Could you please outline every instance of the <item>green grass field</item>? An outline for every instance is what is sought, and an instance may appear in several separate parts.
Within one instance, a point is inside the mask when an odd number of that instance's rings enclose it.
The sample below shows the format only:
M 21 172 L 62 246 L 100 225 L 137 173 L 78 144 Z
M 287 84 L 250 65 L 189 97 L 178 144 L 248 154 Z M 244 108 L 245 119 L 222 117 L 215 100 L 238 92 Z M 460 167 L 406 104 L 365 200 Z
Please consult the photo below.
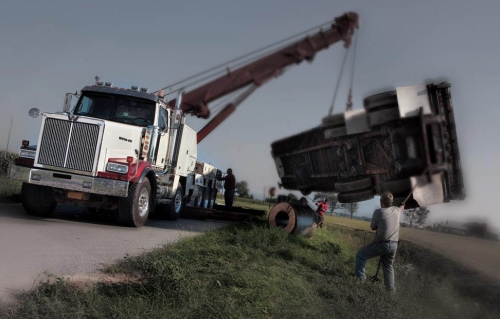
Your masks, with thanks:
M 356 250 L 371 240 L 371 233 L 328 223 L 326 228 L 319 229 L 311 239 L 289 235 L 280 228 L 269 228 L 264 218 L 256 221 L 252 225 L 236 224 L 191 238 L 185 238 L 175 245 L 169 245 L 138 257 L 124 258 L 122 262 L 105 270 L 108 274 L 122 279 L 118 282 L 93 285 L 56 278 L 25 294 L 17 305 L 2 305 L 0 315 L 11 318 L 385 318 L 498 318 L 500 289 L 457 265 L 407 242 L 399 248 L 396 264 L 397 293 L 393 295 L 385 291 L 381 282 L 359 284 L 353 275 Z M 368 276 L 374 275 L 377 260 L 371 260 L 367 267 Z
M 364 220 L 345 218 L 347 217 L 336 216 L 326 215 L 325 218 L 325 223 L 340 225 L 357 228 L 366 230 L 370 230 L 370 222 L 364 221 Z
M 22 183 L 20 182 L 9 179 L 5 176 L 0 176 L 0 202 L 18 202 L 20 201 L 20 197 L 21 187 Z
M 234 200 L 233 206 L 238 206 L 259 210 L 263 210 L 268 212 L 272 206 L 272 204 L 270 207 L 269 203 L 266 203 L 262 201 L 243 198 L 237 197 L 235 197 Z M 219 204 L 224 205 L 224 198 L 222 194 L 219 194 L 216 199 L 216 202 Z

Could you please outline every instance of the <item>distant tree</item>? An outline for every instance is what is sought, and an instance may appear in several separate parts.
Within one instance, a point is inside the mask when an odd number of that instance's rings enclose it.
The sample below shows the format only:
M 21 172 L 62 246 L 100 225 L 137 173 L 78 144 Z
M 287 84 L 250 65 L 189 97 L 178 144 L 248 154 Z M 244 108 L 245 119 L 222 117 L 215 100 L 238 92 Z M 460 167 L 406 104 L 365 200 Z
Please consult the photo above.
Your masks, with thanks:
M 241 182 L 237 182 L 235 186 L 236 188 L 236 192 L 238 193 L 239 197 L 246 198 L 247 198 L 250 196 L 249 192 L 248 183 L 245 181 L 239 181 Z
M 414 208 L 412 209 L 404 210 L 403 213 L 404 218 L 410 223 L 410 228 L 412 228 L 413 224 L 421 225 L 424 224 L 430 212 L 427 207 L 423 206 L 421 207 Z
M 292 193 L 290 193 L 286 196 L 292 199 L 298 199 L 296 195 Z
M 320 201 L 318 200 L 324 201 L 322 200 L 328 199 L 329 201 L 328 206 L 329 204 L 329 208 L 327 212 L 328 214 L 328 211 L 331 215 L 336 208 L 340 208 L 338 206 L 338 202 L 337 193 L 315 193 L 314 197 L 314 201 Z
M 254 198 L 255 197 L 251 194 L 250 193 L 249 199 L 252 199 L 253 201 Z
M 352 202 L 354 203 L 345 203 L 339 204 L 339 208 L 341 208 L 345 210 L 350 216 L 351 220 L 352 219 L 354 214 L 356 214 L 359 208 L 359 204 L 356 202 Z

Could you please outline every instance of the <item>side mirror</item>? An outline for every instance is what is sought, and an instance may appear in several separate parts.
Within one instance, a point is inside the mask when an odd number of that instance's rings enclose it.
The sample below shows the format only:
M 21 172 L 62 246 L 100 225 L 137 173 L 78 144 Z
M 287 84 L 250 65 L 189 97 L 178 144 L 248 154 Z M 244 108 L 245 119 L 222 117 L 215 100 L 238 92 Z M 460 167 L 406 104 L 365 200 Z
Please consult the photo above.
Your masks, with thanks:
M 35 118 L 39 116 L 40 112 L 41 111 L 37 108 L 33 108 L 31 109 L 30 109 L 28 113 L 30 117 Z
M 73 95 L 72 93 L 68 93 L 65 95 L 64 106 L 63 111 L 69 113 L 69 112 L 71 108 L 71 103 Z
M 73 97 L 76 97 L 78 103 L 78 99 L 79 97 L 76 91 L 75 93 L 74 93 L 66 93 L 66 95 L 64 98 L 64 107 L 63 111 L 67 113 L 70 113 L 73 102 Z

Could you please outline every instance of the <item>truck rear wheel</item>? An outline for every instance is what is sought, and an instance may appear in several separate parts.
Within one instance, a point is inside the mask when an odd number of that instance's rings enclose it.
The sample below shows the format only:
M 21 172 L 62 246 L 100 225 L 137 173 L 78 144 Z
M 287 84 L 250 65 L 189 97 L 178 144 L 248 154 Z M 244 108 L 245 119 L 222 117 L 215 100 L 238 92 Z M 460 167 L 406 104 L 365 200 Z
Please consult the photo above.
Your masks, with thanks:
M 360 191 L 345 193 L 339 193 L 338 196 L 338 202 L 341 203 L 348 203 L 359 202 L 369 200 L 374 198 L 374 194 L 372 190 L 363 190 L 365 191 Z
M 53 195 L 51 188 L 44 186 L 31 184 L 27 183 L 23 183 L 21 191 L 21 202 L 24 209 L 28 214 L 32 215 L 45 217 L 49 216 L 54 210 L 57 204 Z
M 168 205 L 167 216 L 166 216 L 168 220 L 177 220 L 184 208 L 185 201 L 184 198 L 184 194 L 182 184 L 179 183 L 177 190 L 176 190 L 172 199 L 172 202 Z
M 346 192 L 355 191 L 367 188 L 372 186 L 372 179 L 369 177 L 358 180 L 347 182 L 339 182 L 335 183 L 335 190 L 338 192 Z
M 397 92 L 394 90 L 373 95 L 368 97 L 364 99 L 363 104 L 368 116 L 370 126 L 372 127 L 384 124 L 391 121 L 398 120 L 400 117 L 397 96 Z
M 127 198 L 120 198 L 118 210 L 119 221 L 123 226 L 138 227 L 143 226 L 147 220 L 151 209 L 151 186 L 149 181 L 146 177 L 141 183 L 130 183 L 128 194 Z

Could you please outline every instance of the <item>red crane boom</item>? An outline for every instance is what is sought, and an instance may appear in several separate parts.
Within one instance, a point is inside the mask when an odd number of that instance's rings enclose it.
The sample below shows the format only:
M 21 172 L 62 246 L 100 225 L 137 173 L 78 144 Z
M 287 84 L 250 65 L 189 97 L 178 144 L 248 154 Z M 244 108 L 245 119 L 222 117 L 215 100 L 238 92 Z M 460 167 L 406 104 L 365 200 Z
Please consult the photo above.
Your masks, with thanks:
M 240 103 L 258 87 L 283 72 L 286 67 L 300 63 L 304 60 L 312 61 L 316 52 L 327 48 L 331 45 L 342 40 L 346 48 L 350 46 L 352 37 L 354 33 L 354 29 L 359 27 L 359 21 L 357 13 L 349 12 L 336 18 L 330 29 L 322 31 L 295 42 L 235 70 L 228 70 L 227 74 L 219 77 L 185 94 L 182 99 L 181 109 L 184 113 L 194 115 L 200 118 L 210 118 L 210 113 L 207 104 L 221 97 L 250 85 L 250 89 L 244 92 L 238 100 L 228 105 L 198 133 L 198 143 L 229 116 L 235 110 L 236 106 Z M 169 106 L 174 107 L 176 100 L 169 101 Z

